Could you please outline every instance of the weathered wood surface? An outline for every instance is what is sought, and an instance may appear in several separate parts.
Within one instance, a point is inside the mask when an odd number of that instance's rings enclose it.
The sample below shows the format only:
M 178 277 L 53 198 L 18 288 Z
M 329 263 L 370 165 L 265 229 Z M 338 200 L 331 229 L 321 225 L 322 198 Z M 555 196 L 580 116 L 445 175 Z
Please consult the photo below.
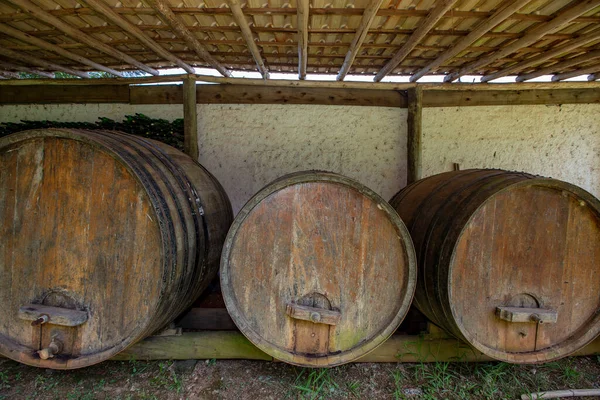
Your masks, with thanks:
M 152 360 L 219 359 L 244 359 L 273 361 L 272 357 L 258 349 L 239 332 L 204 332 L 185 332 L 180 336 L 150 337 L 129 348 L 111 359 L 116 360 Z M 446 335 L 434 335 L 426 334 L 421 336 L 413 335 L 394 335 L 370 353 L 353 362 L 477 362 L 491 361 L 492 359 L 464 343 Z M 600 354 L 600 337 L 573 355 L 579 356 Z
M 394 107 L 407 108 L 407 96 L 405 91 L 354 89 L 341 89 L 249 86 L 239 85 L 198 85 L 196 96 L 197 104 L 295 104 L 340 105 Z M 123 85 L 100 85 L 82 86 L 70 84 L 68 85 L 31 85 L 25 88 L 21 86 L 0 86 L 0 104 L 89 103 L 171 104 L 183 104 L 183 92 L 182 85 L 129 86 Z M 497 90 L 493 89 L 499 86 L 490 84 L 488 91 L 476 90 L 423 90 L 423 107 L 481 106 L 500 105 L 571 104 L 600 103 L 600 90 L 592 88 L 586 89 Z
M 422 119 L 423 97 L 423 91 L 419 88 L 408 90 L 408 102 L 407 125 L 407 183 L 410 184 L 422 178 Z
M 221 247 L 232 217 L 230 205 L 221 187 L 210 174 L 184 154 L 163 144 L 120 133 L 58 129 L 24 131 L 0 139 L 0 237 L 0 300 L 4 306 L 0 310 L 0 353 L 21 362 L 37 366 L 65 369 L 87 366 L 108 358 L 167 324 L 190 305 L 216 273 Z M 19 308 L 32 303 L 88 312 L 89 320 L 77 327 L 68 327 L 47 323 L 35 326 L 17 316 Z M 35 352 L 48 346 L 53 339 L 62 343 L 62 354 L 47 360 L 40 359 Z
M 375 348 L 394 332 L 408 311 L 414 288 L 415 262 L 412 244 L 404 225 L 397 215 L 378 195 L 354 181 L 336 174 L 321 172 L 302 172 L 281 178 L 265 188 L 249 201 L 240 212 L 230 230 L 224 248 L 221 266 L 221 286 L 228 311 L 241 331 L 262 350 L 283 361 L 305 366 L 333 366 L 354 360 Z M 335 326 L 291 318 L 286 311 L 289 303 L 341 313 Z
M 445 173 L 424 179 L 402 190 L 391 202 L 409 227 L 420 262 L 419 267 L 415 304 L 432 321 L 491 357 L 508 362 L 522 363 L 545 362 L 571 354 L 586 345 L 600 333 L 600 274 L 598 268 L 600 257 L 600 202 L 588 193 L 573 185 L 552 179 L 538 178 L 522 173 L 493 170 L 466 170 Z M 518 307 L 554 310 L 559 315 L 555 324 L 514 323 L 503 320 L 496 315 L 496 307 Z
M 184 152 L 194 160 L 198 160 L 199 154 L 198 131 L 196 88 L 196 82 L 192 75 L 184 80 L 183 89 L 183 100 L 184 122 Z

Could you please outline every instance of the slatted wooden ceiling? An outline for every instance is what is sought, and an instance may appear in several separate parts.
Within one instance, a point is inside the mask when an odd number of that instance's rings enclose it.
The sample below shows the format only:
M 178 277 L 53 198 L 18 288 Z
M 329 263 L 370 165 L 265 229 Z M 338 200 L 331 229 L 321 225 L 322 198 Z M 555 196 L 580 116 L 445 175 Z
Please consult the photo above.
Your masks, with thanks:
M 84 77 L 88 71 L 105 71 L 119 76 L 123 70 L 140 70 L 156 75 L 157 69 L 179 67 L 193 73 L 193 67 L 214 67 L 226 76 L 235 70 L 259 71 L 266 79 L 270 72 L 296 72 L 303 79 L 306 73 L 337 74 L 340 80 L 348 74 L 373 75 L 376 82 L 389 75 L 412 75 L 413 82 L 426 74 L 445 74 L 449 82 L 467 74 L 481 74 L 487 80 L 509 75 L 519 75 L 519 80 L 530 79 L 543 74 L 555 74 L 556 81 L 580 74 L 595 74 L 590 79 L 598 77 L 600 72 L 600 0 L 315 0 L 214 0 L 0 0 L 0 69 L 3 76 L 11 76 L 11 71 L 37 71 L 47 75 L 55 71 L 64 71 Z

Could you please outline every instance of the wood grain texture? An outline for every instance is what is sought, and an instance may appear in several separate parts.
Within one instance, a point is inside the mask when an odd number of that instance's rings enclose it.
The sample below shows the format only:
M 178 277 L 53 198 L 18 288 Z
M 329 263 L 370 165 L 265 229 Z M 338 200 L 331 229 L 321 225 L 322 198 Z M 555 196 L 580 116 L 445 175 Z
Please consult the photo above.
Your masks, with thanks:
M 418 180 L 422 177 L 422 137 L 423 139 L 422 124 L 423 92 L 421 88 L 418 87 L 413 89 L 408 90 L 407 136 L 407 182 L 412 183 Z
M 304 172 L 283 177 L 268 186 L 247 203 L 236 219 L 226 241 L 221 264 L 221 285 L 226 306 L 237 326 L 259 348 L 278 359 L 298 365 L 313 366 L 332 366 L 351 361 L 371 351 L 393 333 L 407 313 L 414 288 L 415 269 L 413 248 L 404 225 L 393 210 L 372 191 L 353 181 L 335 174 L 320 172 Z M 335 326 L 290 318 L 285 312 L 289 303 L 339 312 L 341 317 Z
M 124 134 L 60 129 L 47 129 L 17 133 L 0 139 L 0 210 L 0 300 L 6 305 L 0 312 L 0 353 L 30 365 L 61 369 L 79 368 L 103 361 L 167 324 L 193 302 L 216 273 L 221 246 L 232 217 L 228 201 L 219 184 L 203 168 L 181 153 L 165 145 Z M 17 317 L 20 307 L 33 304 L 88 312 L 87 322 L 74 327 L 49 323 L 36 326 Z M 60 339 L 64 350 L 56 357 L 44 361 L 35 352 L 47 346 L 54 339 Z
M 598 267 L 600 256 L 600 202 L 584 190 L 564 182 L 519 173 L 496 170 L 465 170 L 451 172 L 429 177 L 405 188 L 392 199 L 391 203 L 405 220 L 413 238 L 419 261 L 419 278 L 415 299 L 416 306 L 433 321 L 455 336 L 464 340 L 488 356 L 504 361 L 518 363 L 544 362 L 561 358 L 582 348 L 600 333 L 600 271 Z M 544 324 L 532 322 L 514 323 L 503 320 L 496 315 L 496 307 L 513 307 L 555 310 L 558 316 L 556 323 Z

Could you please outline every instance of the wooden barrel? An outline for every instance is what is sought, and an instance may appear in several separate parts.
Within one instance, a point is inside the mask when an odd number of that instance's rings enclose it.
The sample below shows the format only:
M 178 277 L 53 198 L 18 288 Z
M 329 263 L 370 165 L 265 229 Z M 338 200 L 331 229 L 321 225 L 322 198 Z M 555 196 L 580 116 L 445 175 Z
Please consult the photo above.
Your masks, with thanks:
M 221 261 L 221 285 L 226 306 L 233 320 L 245 336 L 258 347 L 279 360 L 298 365 L 314 367 L 333 366 L 352 361 L 364 355 L 386 340 L 398 326 L 406 314 L 413 296 L 416 274 L 414 250 L 408 231 L 395 211 L 375 193 L 357 182 L 337 174 L 322 172 L 302 172 L 283 177 L 264 188 L 245 205 L 234 221 L 226 240 Z
M 0 354 L 33 366 L 61 369 L 84 367 L 107 359 L 130 345 L 164 327 L 193 302 L 216 274 L 222 245 L 233 217 L 230 204 L 223 189 L 212 175 L 186 155 L 164 144 L 121 133 L 59 129 L 43 129 L 17 133 L 0 139 L 0 304 Z
M 469 343 L 484 354 L 499 360 L 515 363 L 534 363 L 554 360 L 574 352 L 593 340 L 600 332 L 600 202 L 582 189 L 566 182 L 521 173 L 498 170 L 466 170 L 440 174 L 418 181 L 399 192 L 390 202 L 407 224 L 415 245 L 419 266 L 415 304 L 432 321 L 456 337 Z

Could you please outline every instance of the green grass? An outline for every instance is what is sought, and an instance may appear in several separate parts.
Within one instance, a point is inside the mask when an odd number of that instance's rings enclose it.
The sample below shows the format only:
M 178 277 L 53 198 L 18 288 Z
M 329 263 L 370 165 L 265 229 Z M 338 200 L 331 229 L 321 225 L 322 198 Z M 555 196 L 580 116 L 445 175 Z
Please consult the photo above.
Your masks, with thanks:
M 336 383 L 332 373 L 333 369 L 321 368 L 323 369 L 317 369 L 301 368 L 298 374 L 293 385 L 294 390 L 297 398 L 308 399 L 312 400 L 328 398 L 338 390 L 340 386 Z

